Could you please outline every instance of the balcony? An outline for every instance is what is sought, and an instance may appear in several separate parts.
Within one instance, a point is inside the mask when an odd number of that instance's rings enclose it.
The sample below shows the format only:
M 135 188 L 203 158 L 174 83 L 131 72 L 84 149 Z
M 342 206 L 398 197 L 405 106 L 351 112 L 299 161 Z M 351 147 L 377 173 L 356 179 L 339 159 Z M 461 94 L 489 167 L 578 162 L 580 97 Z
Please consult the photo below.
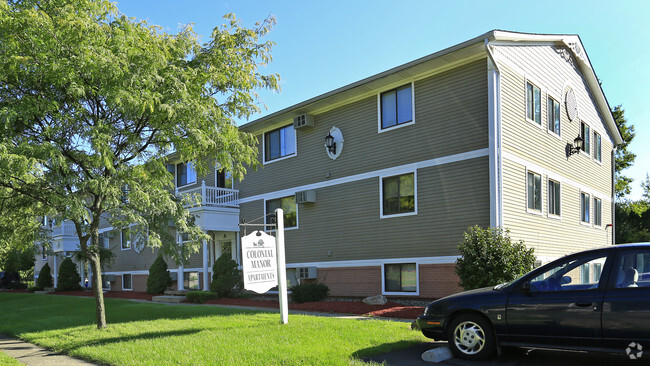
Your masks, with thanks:
M 61 224 L 55 225 L 50 227 L 52 231 L 52 237 L 55 239 L 63 237 L 70 237 L 77 238 L 76 228 L 72 222 L 66 221 Z
M 45 227 L 51 229 L 51 250 L 56 253 L 61 252 L 68 252 L 77 251 L 79 248 L 79 241 L 74 224 L 69 221 L 65 221 L 62 223 L 57 223 L 53 225 L 48 225 Z
M 234 189 L 206 186 L 203 180 L 200 187 L 194 188 L 180 192 L 176 189 L 177 196 L 184 198 L 188 197 L 193 201 L 188 206 L 195 206 L 199 203 L 201 206 L 216 207 L 224 207 L 239 208 L 239 191 Z

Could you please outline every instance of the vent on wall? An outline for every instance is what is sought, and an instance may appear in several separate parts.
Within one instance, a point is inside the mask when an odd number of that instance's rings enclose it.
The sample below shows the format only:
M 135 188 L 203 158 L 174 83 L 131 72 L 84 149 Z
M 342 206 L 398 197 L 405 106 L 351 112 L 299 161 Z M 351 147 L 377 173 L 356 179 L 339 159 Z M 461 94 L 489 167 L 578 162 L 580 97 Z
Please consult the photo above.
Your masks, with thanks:
M 297 204 L 306 203 L 311 203 L 316 202 L 316 194 L 315 190 L 309 190 L 305 191 L 300 191 L 295 193 L 295 200 Z
M 299 279 L 316 279 L 317 277 L 317 268 L 315 267 L 301 267 L 296 269 L 298 276 Z
M 299 129 L 309 127 L 313 127 L 314 125 L 314 118 L 312 115 L 306 114 L 302 114 L 294 118 L 293 123 L 294 129 Z

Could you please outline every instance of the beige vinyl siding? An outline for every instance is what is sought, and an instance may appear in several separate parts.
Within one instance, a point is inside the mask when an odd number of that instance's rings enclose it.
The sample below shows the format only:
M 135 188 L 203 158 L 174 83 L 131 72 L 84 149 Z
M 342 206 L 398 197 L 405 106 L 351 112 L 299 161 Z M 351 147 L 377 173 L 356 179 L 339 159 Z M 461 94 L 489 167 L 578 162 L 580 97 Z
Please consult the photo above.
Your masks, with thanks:
M 113 238 L 109 239 L 109 248 L 115 255 L 113 265 L 107 268 L 105 272 L 123 272 L 148 270 L 150 266 L 158 255 L 158 250 L 146 246 L 139 254 L 134 250 L 132 241 L 131 249 L 127 250 L 121 250 L 121 242 L 120 231 L 114 230 Z M 173 262 L 168 260 L 168 266 L 172 266 Z
M 581 73 L 574 65 L 575 61 L 564 47 L 545 45 L 532 46 L 495 46 L 501 80 L 502 149 L 503 153 L 503 225 L 509 229 L 514 239 L 524 238 L 527 244 L 535 248 L 538 256 L 556 256 L 598 246 L 611 244 L 611 228 L 605 226 L 612 223 L 611 153 L 613 144 Z M 573 88 L 579 108 L 579 119 L 583 120 L 592 128 L 592 140 L 594 129 L 602 136 L 602 164 L 593 159 L 593 143 L 589 155 L 581 153 L 567 158 L 565 150 L 568 143 L 572 144 L 579 133 L 580 125 L 578 118 L 570 121 L 567 115 L 564 99 L 568 84 Z M 602 227 L 594 227 L 593 222 L 588 225 L 580 224 L 580 192 L 582 188 L 602 199 Z M 528 213 L 526 207 L 526 169 L 542 175 L 542 214 Z M 527 79 L 542 89 L 542 128 L 526 119 L 526 85 Z M 561 219 L 548 217 L 548 176 L 561 182 Z M 547 104 L 549 96 L 559 101 L 561 106 L 561 134 L 559 138 L 548 130 L 548 117 Z M 593 195 L 590 195 L 592 208 L 589 216 L 593 218 Z
M 489 204 L 488 161 L 487 156 L 473 159 L 417 170 L 417 215 L 380 219 L 380 181 L 378 177 L 317 189 L 317 202 L 298 205 L 299 229 L 287 230 L 285 234 L 287 262 L 292 263 L 442 256 L 458 255 L 457 245 L 467 227 L 473 225 L 489 226 Z M 263 215 L 263 200 L 242 204 L 241 217 L 249 220 Z
M 237 184 L 242 198 L 326 180 L 326 174 L 331 178 L 339 178 L 361 173 L 484 148 L 488 147 L 486 61 L 483 59 L 415 82 L 415 124 L 383 132 L 378 134 L 378 108 L 376 95 L 357 101 L 315 116 L 315 127 L 297 130 L 297 156 L 264 164 L 256 171 L 250 171 L 242 182 Z M 344 141 L 343 153 L 335 161 L 328 158 L 324 145 L 324 139 L 332 125 L 342 130 Z M 262 142 L 263 136 L 262 131 L 252 131 L 257 134 L 259 142 L 259 160 L 263 160 Z M 286 125 L 293 122 L 287 119 Z

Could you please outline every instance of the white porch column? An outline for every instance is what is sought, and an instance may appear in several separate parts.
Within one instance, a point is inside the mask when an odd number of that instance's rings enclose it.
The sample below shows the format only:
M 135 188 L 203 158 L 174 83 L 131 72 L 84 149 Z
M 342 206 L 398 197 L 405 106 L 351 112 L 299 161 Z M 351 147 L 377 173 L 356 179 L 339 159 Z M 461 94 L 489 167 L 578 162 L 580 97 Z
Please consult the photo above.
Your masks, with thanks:
M 208 272 L 209 264 L 209 259 L 208 244 L 207 240 L 203 240 L 203 286 L 202 290 L 204 291 L 208 291 L 209 289 L 209 280 L 208 282 L 209 276 Z
M 53 257 L 53 267 L 54 265 L 53 272 L 54 272 L 53 279 L 54 288 L 57 288 L 58 286 L 58 273 L 57 258 L 57 254 L 55 253 Z
M 237 263 L 237 264 L 241 266 L 242 263 L 241 252 L 240 232 L 236 232 L 236 247 L 234 253 L 235 251 L 235 260 Z
M 182 263 L 178 265 L 177 274 L 177 290 L 184 290 L 184 267 Z M 178 239 L 181 250 L 182 252 L 183 240 L 182 235 L 180 235 Z
M 85 288 L 85 263 L 84 261 L 80 261 L 79 264 L 79 269 L 81 281 L 80 284 L 82 288 Z

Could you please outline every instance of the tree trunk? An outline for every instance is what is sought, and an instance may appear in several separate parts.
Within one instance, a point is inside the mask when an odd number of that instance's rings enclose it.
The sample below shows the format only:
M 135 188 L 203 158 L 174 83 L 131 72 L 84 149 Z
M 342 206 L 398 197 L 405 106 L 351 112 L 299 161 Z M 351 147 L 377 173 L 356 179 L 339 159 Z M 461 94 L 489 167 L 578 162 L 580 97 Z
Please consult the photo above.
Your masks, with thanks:
M 96 323 L 98 329 L 106 328 L 106 323 L 105 308 L 103 294 L 103 290 L 101 269 L 100 256 L 98 252 L 92 252 L 90 259 L 91 267 L 93 275 L 92 276 L 92 285 L 96 303 Z

